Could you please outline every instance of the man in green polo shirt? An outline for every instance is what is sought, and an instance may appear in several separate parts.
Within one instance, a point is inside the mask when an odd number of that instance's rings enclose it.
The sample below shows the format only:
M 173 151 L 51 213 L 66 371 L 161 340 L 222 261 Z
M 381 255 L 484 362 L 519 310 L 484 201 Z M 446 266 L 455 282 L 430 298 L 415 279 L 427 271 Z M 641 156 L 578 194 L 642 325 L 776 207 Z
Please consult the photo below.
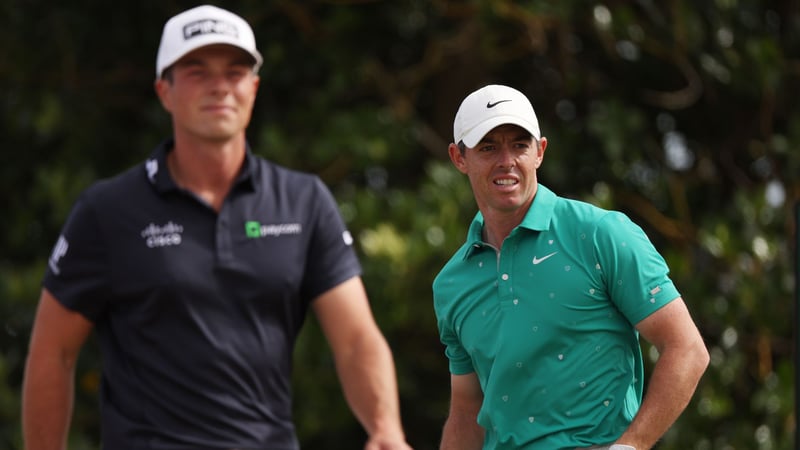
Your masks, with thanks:
M 643 231 L 622 213 L 600 209 L 589 204 L 559 197 L 536 181 L 547 145 L 530 102 L 521 92 L 506 86 L 488 85 L 466 96 L 456 115 L 449 155 L 456 168 L 468 176 L 479 210 L 470 227 L 466 241 L 439 273 L 433 284 L 435 310 L 451 373 L 451 408 L 443 432 L 441 449 L 487 449 L 563 450 L 584 449 L 641 450 L 650 449 L 686 407 L 709 360 L 707 349 L 676 287 L 669 278 L 666 264 Z M 639 335 L 657 347 L 660 356 L 649 379 L 647 394 L 643 396 L 644 377 Z

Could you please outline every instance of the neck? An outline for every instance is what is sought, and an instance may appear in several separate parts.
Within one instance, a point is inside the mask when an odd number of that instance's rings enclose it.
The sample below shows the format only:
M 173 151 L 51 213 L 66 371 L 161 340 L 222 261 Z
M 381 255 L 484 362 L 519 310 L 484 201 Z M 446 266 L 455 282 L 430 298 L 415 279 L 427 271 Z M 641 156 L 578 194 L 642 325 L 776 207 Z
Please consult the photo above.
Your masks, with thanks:
M 193 142 L 189 140 L 176 140 L 174 149 L 167 155 L 167 164 L 173 179 L 178 186 L 192 192 L 205 201 L 218 212 L 242 166 L 245 155 L 245 141 L 243 137 L 220 143 L 204 141 L 198 142 Z
M 502 247 L 503 242 L 518 225 L 522 223 L 532 204 L 533 197 L 529 202 L 512 210 L 505 210 L 488 207 L 480 208 L 484 221 L 482 237 L 486 242 L 498 249 Z
M 482 234 L 483 240 L 497 249 L 501 249 L 504 241 L 510 234 L 513 229 L 521 223 L 521 220 L 506 220 L 488 219 L 484 213 L 484 224 Z

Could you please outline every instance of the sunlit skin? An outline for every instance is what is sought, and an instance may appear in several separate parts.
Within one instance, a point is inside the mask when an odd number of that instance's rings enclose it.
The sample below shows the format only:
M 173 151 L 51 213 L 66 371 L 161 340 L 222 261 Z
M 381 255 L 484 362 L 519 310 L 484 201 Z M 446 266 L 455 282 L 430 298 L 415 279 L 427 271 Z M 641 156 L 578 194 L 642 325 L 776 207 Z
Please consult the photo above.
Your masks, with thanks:
M 541 166 L 547 143 L 546 138 L 534 139 L 528 131 L 516 125 L 506 124 L 492 129 L 474 148 L 467 148 L 462 152 L 456 144 L 451 144 L 448 149 L 451 160 L 460 171 L 468 176 L 477 205 L 484 217 L 484 238 L 499 249 L 504 238 L 522 221 L 532 202 L 537 190 L 537 169 Z
M 221 143 L 234 139 L 244 139 L 244 132 L 249 123 L 260 79 L 253 71 L 254 59 L 243 50 L 227 45 L 211 45 L 191 52 L 180 59 L 172 67 L 172 80 L 160 79 L 156 81 L 156 90 L 164 107 L 172 116 L 176 141 L 217 141 Z

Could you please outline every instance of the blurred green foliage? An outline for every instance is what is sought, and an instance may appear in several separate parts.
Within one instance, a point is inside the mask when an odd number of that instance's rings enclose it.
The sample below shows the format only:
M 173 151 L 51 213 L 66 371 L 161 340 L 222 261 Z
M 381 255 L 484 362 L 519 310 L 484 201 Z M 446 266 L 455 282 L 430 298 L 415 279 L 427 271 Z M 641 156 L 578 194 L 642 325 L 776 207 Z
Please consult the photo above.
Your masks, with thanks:
M 449 377 L 431 306 L 430 282 L 462 240 L 475 209 L 467 181 L 446 160 L 453 116 L 463 96 L 484 83 L 505 83 L 516 87 L 531 97 L 549 144 L 539 181 L 561 194 L 624 211 L 641 224 L 664 255 L 711 351 L 712 362 L 691 405 L 657 448 L 664 450 L 782 450 L 794 448 L 795 205 L 800 197 L 800 108 L 800 5 L 790 0 L 691 0 L 588 3 L 575 1 L 340 0 L 276 1 L 237 0 L 220 3 L 251 21 L 266 63 L 249 137 L 256 152 L 279 163 L 320 174 L 333 190 L 357 241 L 375 314 L 396 356 L 403 414 L 409 440 L 417 450 L 435 449 L 449 404 Z M 29 333 L 46 259 L 74 199 L 92 180 L 112 175 L 143 159 L 170 131 L 169 119 L 152 92 L 155 56 L 162 25 L 170 15 L 196 4 L 182 1 L 113 2 L 76 0 L 66 3 L 32 0 L 0 3 L 4 24 L 0 31 L 0 212 L 0 385 L 0 448 L 21 449 L 19 416 L 20 388 Z M 304 449 L 362 448 L 364 434 L 343 401 L 328 350 L 315 321 L 310 318 L 297 345 L 295 369 L 295 414 Z M 95 345 L 88 345 L 81 357 L 70 449 L 91 450 L 98 447 L 97 387 L 100 364 Z M 656 355 L 644 344 L 649 365 Z

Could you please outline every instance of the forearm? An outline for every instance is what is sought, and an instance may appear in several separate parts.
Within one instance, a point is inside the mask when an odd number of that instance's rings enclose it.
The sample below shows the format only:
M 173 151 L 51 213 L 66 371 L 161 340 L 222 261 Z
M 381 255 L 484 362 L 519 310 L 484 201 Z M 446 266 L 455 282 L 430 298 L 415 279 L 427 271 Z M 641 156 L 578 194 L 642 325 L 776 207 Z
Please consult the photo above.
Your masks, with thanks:
M 698 346 L 692 349 L 678 349 L 669 351 L 662 354 L 654 367 L 641 408 L 628 428 L 616 442 L 629 445 L 639 450 L 650 450 L 678 418 L 688 404 L 707 365 L 707 353 L 704 348 Z
M 484 430 L 477 422 L 474 417 L 456 416 L 452 415 L 448 418 L 444 425 L 440 447 L 440 450 L 478 450 L 482 449 L 484 441 Z
M 350 346 L 341 354 L 336 356 L 336 366 L 345 396 L 352 411 L 370 436 L 379 435 L 398 437 L 404 441 L 404 435 L 401 424 L 396 376 L 391 351 L 383 336 L 379 334 L 369 336 L 364 336 Z
M 40 360 L 36 361 L 29 359 L 27 364 L 23 386 L 22 419 L 24 441 L 26 450 L 44 450 L 65 449 L 72 409 L 74 392 L 74 382 L 73 369 L 53 360 Z

